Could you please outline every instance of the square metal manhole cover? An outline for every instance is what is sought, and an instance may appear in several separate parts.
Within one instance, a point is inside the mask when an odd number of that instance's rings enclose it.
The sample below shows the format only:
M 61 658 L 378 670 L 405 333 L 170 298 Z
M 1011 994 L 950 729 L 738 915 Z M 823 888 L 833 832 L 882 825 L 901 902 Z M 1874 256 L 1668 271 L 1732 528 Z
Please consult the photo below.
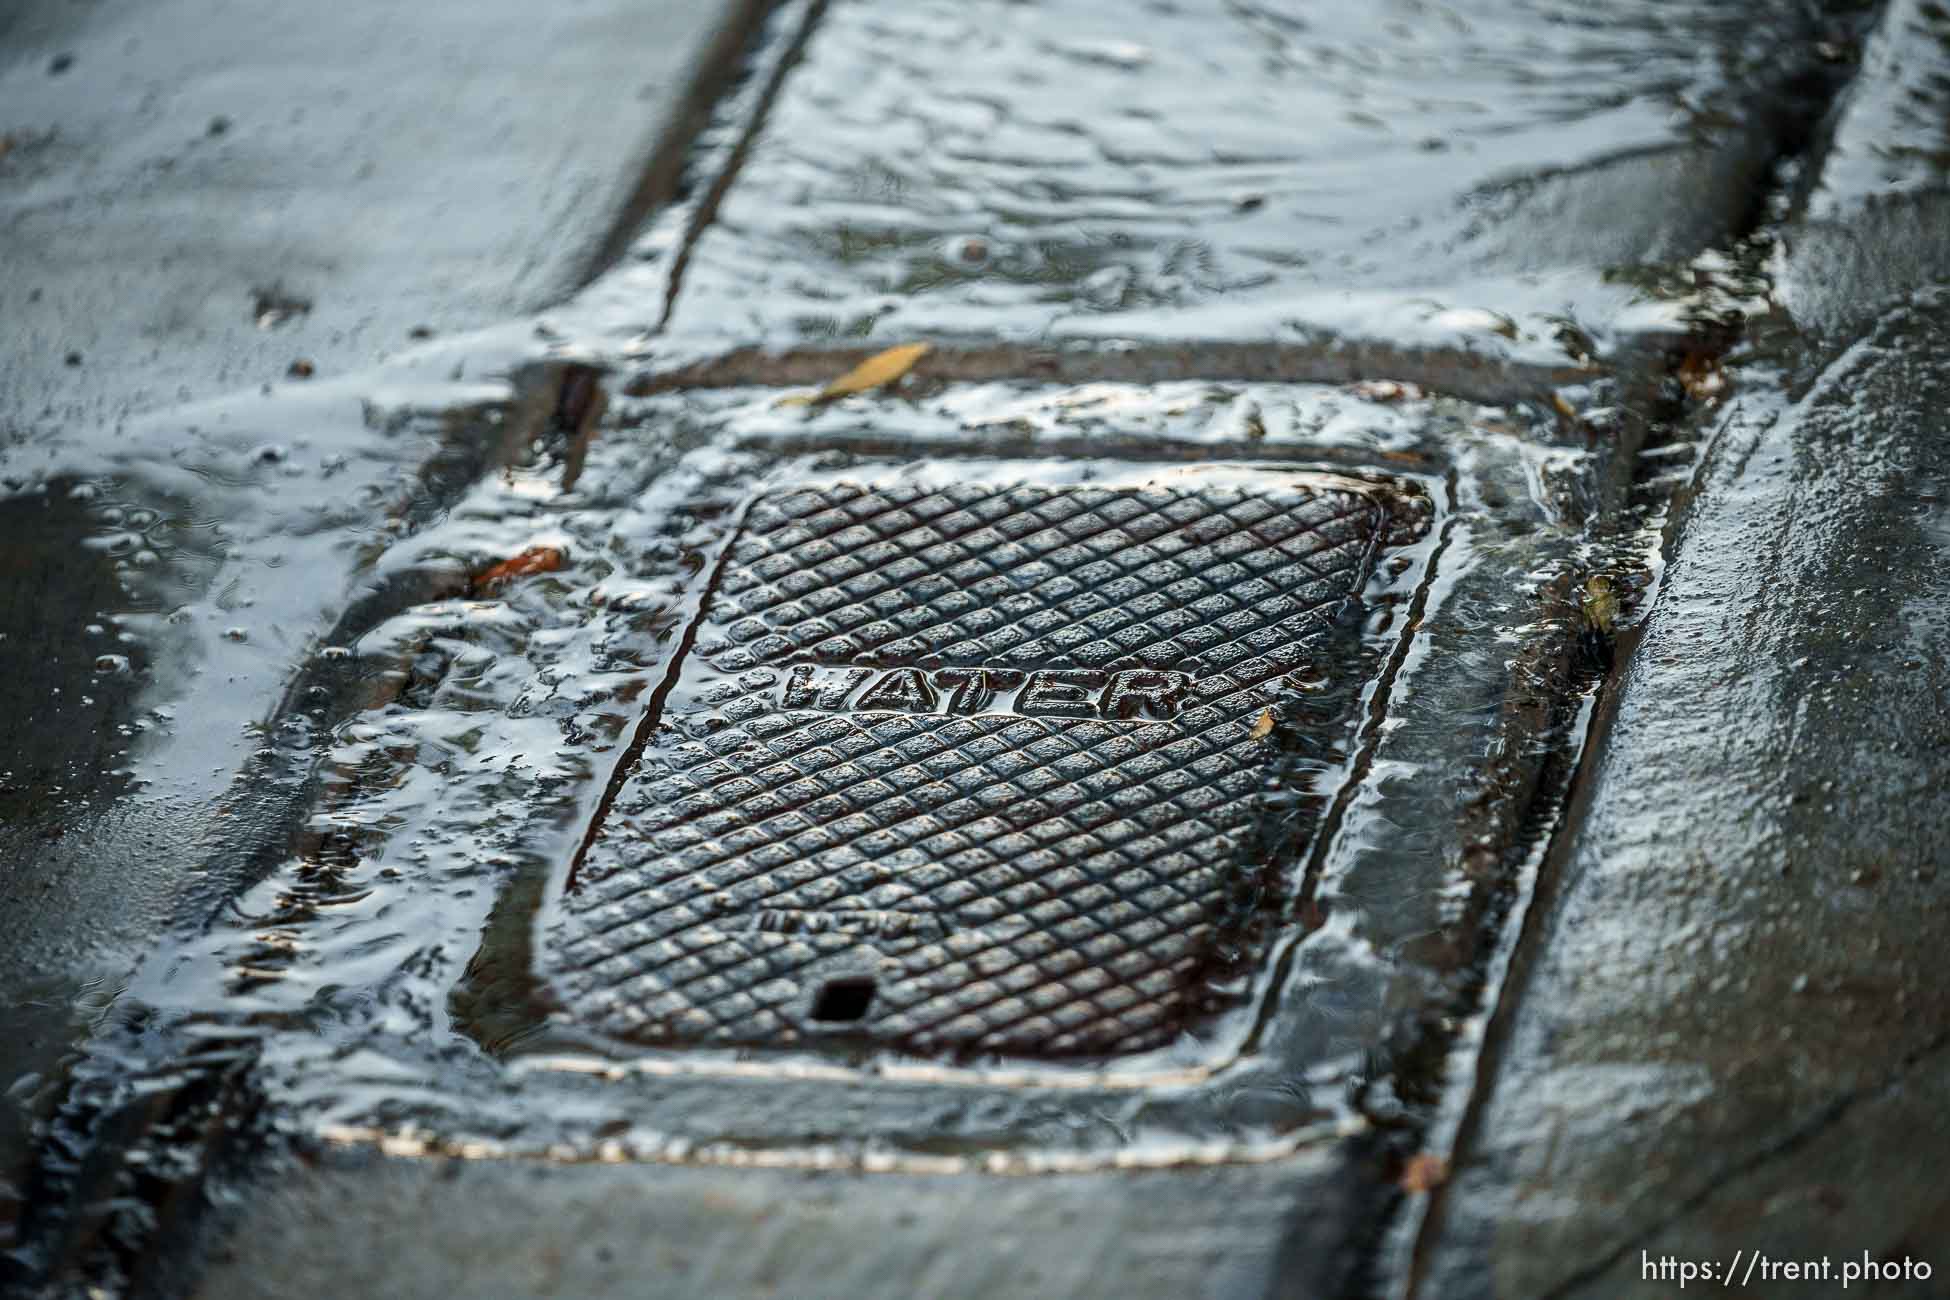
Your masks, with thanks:
M 1102 470 L 1077 483 L 1040 482 L 1024 468 L 991 462 L 785 484 L 755 496 L 705 576 L 695 618 L 616 787 L 552 908 L 539 963 L 553 997 L 578 1024 L 604 1035 L 650 1045 L 792 1046 L 841 1036 L 928 1054 L 1105 1057 L 1155 1048 L 1242 999 L 1294 887 L 1294 856 L 1326 801 L 1294 798 L 1272 729 L 1283 696 L 1368 668 L 1345 631 L 1380 553 L 1418 539 L 1429 514 L 1361 479 L 1243 467 Z M 1359 688 L 1342 690 L 1329 728 L 1344 735 L 1358 710 Z

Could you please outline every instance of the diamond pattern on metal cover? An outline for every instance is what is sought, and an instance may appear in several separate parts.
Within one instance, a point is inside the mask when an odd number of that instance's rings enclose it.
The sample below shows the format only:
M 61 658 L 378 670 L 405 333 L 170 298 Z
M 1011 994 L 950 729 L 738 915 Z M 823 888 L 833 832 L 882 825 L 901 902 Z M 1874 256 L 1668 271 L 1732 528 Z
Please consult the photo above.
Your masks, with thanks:
M 1357 486 L 1324 487 L 1297 477 L 1251 488 L 895 482 L 836 483 L 777 490 L 754 501 L 718 566 L 690 646 L 636 761 L 550 918 L 542 974 L 572 1018 L 607 1035 L 647 1043 L 788 1045 L 841 1032 L 917 1052 L 1107 1055 L 1158 1047 L 1214 1008 L 1210 977 L 1239 943 L 1235 884 L 1248 863 L 1269 754 L 1255 727 L 1289 673 L 1315 668 L 1333 615 L 1362 589 L 1388 524 L 1386 508 Z

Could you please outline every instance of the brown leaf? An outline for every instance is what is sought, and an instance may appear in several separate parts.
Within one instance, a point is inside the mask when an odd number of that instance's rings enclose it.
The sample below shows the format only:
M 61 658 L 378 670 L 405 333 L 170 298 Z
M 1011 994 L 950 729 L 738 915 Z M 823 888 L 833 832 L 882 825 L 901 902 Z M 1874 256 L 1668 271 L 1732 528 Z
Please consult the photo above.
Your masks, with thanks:
M 1677 375 L 1689 397 L 1697 401 L 1708 402 L 1724 394 L 1728 386 L 1727 377 L 1716 356 L 1710 353 L 1691 351 L 1686 354 L 1678 368 Z
M 1419 1153 L 1408 1160 L 1399 1179 L 1400 1186 L 1409 1194 L 1425 1194 L 1444 1184 L 1449 1178 L 1449 1166 L 1447 1160 L 1440 1156 L 1428 1153 Z
M 1262 713 L 1253 725 L 1249 732 L 1249 738 L 1255 740 L 1262 740 L 1271 734 L 1275 726 L 1275 718 L 1272 710 L 1269 706 Z
M 818 405 L 846 396 L 864 392 L 893 383 L 908 373 L 932 349 L 929 343 L 915 343 L 889 348 L 869 358 L 829 383 L 814 395 L 783 398 L 780 405 Z
M 535 546 L 525 550 L 510 559 L 491 566 L 477 574 L 473 581 L 473 589 L 477 592 L 485 591 L 509 579 L 559 571 L 567 562 L 567 554 L 562 548 L 549 546 Z
M 1261 413 L 1257 405 L 1249 404 L 1246 409 L 1243 422 L 1245 436 L 1248 441 L 1255 442 L 1263 441 L 1267 435 L 1267 430 Z

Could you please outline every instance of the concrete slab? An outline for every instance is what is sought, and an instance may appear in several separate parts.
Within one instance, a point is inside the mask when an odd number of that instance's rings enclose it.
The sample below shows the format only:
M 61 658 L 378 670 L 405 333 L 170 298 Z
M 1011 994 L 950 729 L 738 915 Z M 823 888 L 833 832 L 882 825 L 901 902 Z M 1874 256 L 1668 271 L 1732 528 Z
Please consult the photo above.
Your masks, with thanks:
M 1326 1161 L 1266 1168 L 972 1180 L 891 1175 L 338 1158 L 254 1190 L 229 1242 L 217 1245 L 208 1277 L 188 1293 L 200 1300 L 239 1300 L 317 1291 L 403 1299 L 454 1290 L 480 1297 L 805 1297 L 809 1300 L 922 1295 L 954 1300 L 1009 1296 L 1166 1296 L 1245 1300 L 1285 1285 L 1316 1295 L 1337 1294 L 1348 1284 L 1355 1260 L 1344 1244 L 1366 1199 Z M 1308 1206 L 1298 1250 L 1280 1246 L 1300 1205 Z
M 35 0 L 9 6 L 0 62 L 0 321 L 0 438 L 15 439 L 278 381 L 301 362 L 317 373 L 343 373 L 407 348 L 418 333 L 473 329 L 536 310 L 575 289 L 617 223 L 642 216 L 638 186 L 668 128 L 687 123 L 694 79 L 720 74 L 759 4 L 470 3 L 464 15 L 373 0 L 322 5 L 183 0 L 143 3 Z
M 1944 1295 L 1945 1242 L 1950 1240 L 1950 1202 L 1935 1154 L 1950 1149 L 1950 1074 L 1940 1049 L 1922 1054 L 1879 1085 L 1839 1097 L 1820 1121 L 1782 1135 L 1780 1144 L 1734 1174 L 1583 1288 L 1596 1296 L 1671 1297 L 1681 1263 L 1714 1263 L 1735 1277 L 1731 1289 L 1832 1294 L 1863 1292 L 1918 1300 Z M 1723 1255 L 1730 1242 L 1745 1254 Z

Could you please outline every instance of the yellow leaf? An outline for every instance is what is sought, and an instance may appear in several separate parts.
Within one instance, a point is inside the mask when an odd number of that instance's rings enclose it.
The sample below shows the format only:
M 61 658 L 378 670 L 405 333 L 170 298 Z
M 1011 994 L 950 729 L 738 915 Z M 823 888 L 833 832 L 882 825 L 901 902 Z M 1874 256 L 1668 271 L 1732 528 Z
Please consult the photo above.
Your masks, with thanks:
M 1265 738 L 1271 734 L 1275 726 L 1275 720 L 1273 712 L 1270 707 L 1265 709 L 1253 725 L 1249 733 L 1249 739 L 1260 740 Z
M 911 370 L 931 349 L 931 344 L 919 343 L 896 346 L 882 351 L 830 382 L 811 398 L 785 399 L 785 404 L 818 404 L 881 387 L 897 381 Z
M 1588 626 L 1605 635 L 1610 635 L 1614 632 L 1619 610 L 1619 603 L 1617 593 L 1610 579 L 1602 575 L 1594 575 L 1587 579 L 1581 599 L 1582 610 Z

